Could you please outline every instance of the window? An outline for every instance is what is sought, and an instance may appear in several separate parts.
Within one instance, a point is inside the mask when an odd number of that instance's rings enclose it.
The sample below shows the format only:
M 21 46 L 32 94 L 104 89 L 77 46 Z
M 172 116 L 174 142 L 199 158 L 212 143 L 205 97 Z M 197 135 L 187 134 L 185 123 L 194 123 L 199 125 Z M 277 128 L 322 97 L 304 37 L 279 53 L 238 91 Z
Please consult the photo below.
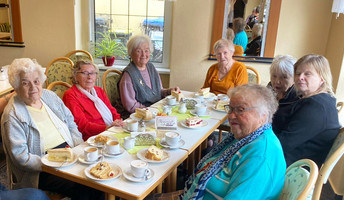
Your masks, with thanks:
M 168 62 L 171 16 L 171 2 L 162 0 L 93 0 L 93 26 L 91 29 L 91 35 L 94 41 L 101 39 L 99 32 L 103 33 L 108 32 L 114 33 L 111 37 L 117 37 L 117 40 L 125 46 L 131 35 L 140 34 L 146 34 L 152 39 L 154 51 L 151 53 L 150 62 L 153 62 L 156 67 L 168 67 Z M 116 63 L 125 65 L 128 64 L 128 58 L 116 58 Z

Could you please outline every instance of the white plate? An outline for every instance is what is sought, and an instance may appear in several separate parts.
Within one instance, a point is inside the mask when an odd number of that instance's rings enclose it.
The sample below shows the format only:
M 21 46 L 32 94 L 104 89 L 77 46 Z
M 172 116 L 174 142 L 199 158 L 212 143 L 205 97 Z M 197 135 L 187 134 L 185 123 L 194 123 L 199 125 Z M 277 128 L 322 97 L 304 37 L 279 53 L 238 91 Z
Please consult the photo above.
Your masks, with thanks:
M 216 109 L 216 105 L 213 107 L 212 107 L 215 111 L 224 112 L 226 113 L 227 112 L 223 109 L 224 110 L 220 109 Z
M 202 117 L 207 116 L 211 115 L 210 114 L 208 110 L 207 110 L 205 114 L 201 115 L 198 115 L 195 110 L 191 110 L 190 113 L 193 115 Z
M 185 141 L 181 139 L 179 140 L 178 144 L 174 146 L 169 146 L 171 145 L 167 144 L 165 138 L 162 138 L 159 142 L 159 144 L 165 148 L 170 149 L 176 149 L 184 145 L 185 143 Z
M 116 154 L 110 154 L 105 151 L 104 152 L 104 156 L 114 158 L 119 156 L 123 154 L 125 150 L 121 147 L 120 148 L 120 152 Z
M 94 164 L 88 167 L 84 170 L 84 172 L 87 178 L 88 178 L 95 181 L 106 181 L 113 180 L 119 177 L 122 173 L 122 172 L 121 168 L 117 165 L 113 163 L 109 163 L 109 164 L 111 167 L 114 173 L 114 176 L 112 178 L 104 179 L 100 179 L 95 177 L 90 173 L 90 169 L 97 165 L 97 163 Z
M 202 122 L 199 126 L 191 127 L 190 127 L 185 124 L 185 120 L 181 121 L 180 122 L 180 123 L 183 127 L 191 129 L 195 129 L 202 128 L 208 125 L 208 122 L 204 120 Z
M 148 150 L 148 148 L 144 148 L 137 152 L 137 154 L 136 154 L 138 158 L 144 161 L 151 163 L 160 163 L 165 162 L 169 160 L 170 154 L 167 152 L 163 150 L 163 157 L 161 161 L 153 160 L 149 159 L 148 160 L 145 156 Z
M 203 97 L 207 100 L 210 101 L 216 98 L 217 96 L 213 93 L 210 92 L 207 96 Z
M 95 138 L 99 135 L 94 135 L 96 136 L 92 136 L 87 139 L 87 143 L 92 146 L 98 147 L 102 147 L 105 145 L 95 143 Z M 117 138 L 114 137 L 110 135 L 103 135 L 109 137 L 113 140 L 116 140 L 117 142 Z
M 82 156 L 79 156 L 78 160 L 80 160 L 78 161 L 84 164 L 92 164 L 100 161 L 102 157 L 103 156 L 99 156 L 99 158 L 97 160 L 93 161 L 86 161 L 84 155 L 80 155 Z
M 135 182 L 141 183 L 144 182 L 151 180 L 154 176 L 154 171 L 151 169 L 150 168 L 148 169 L 150 173 L 149 174 L 146 181 L 144 177 L 138 178 L 133 176 L 130 168 L 125 170 L 124 169 L 123 176 L 130 181 Z
M 74 154 L 74 157 L 72 161 L 70 162 L 59 162 L 49 161 L 48 158 L 48 154 L 44 155 L 41 159 L 42 163 L 47 166 L 55 168 L 64 167 L 66 167 L 72 165 L 77 161 L 78 157 L 78 156 Z
M 159 114 L 159 110 L 155 108 L 147 107 L 152 113 L 153 114 L 153 118 L 150 120 L 142 120 L 146 122 L 149 121 L 154 120 L 156 115 L 157 115 L 158 112 Z M 140 121 L 142 119 L 138 117 L 137 118 L 136 113 L 132 113 L 130 116 L 130 118 L 136 120 L 136 121 Z

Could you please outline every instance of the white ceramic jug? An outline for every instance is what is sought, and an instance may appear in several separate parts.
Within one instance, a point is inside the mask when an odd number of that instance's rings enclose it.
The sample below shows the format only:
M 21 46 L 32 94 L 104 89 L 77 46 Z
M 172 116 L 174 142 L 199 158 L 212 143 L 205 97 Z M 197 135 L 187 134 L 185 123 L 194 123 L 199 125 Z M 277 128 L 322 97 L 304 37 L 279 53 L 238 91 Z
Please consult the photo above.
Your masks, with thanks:
M 121 141 L 123 145 L 123 146 L 126 150 L 130 150 L 130 149 L 134 148 L 135 144 L 135 138 L 133 137 L 124 137 L 126 138 L 122 138 Z
M 185 103 L 180 103 L 179 110 L 178 109 L 179 113 L 183 114 L 186 113 L 187 110 L 186 105 Z

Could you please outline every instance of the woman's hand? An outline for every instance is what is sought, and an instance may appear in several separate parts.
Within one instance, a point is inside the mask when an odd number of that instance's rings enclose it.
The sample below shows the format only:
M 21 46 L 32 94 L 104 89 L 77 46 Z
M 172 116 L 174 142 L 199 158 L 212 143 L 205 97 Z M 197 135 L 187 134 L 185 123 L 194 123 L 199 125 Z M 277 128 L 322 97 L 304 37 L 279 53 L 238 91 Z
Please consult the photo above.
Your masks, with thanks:
M 113 123 L 109 126 L 106 127 L 106 130 L 114 126 L 117 127 L 123 127 L 124 123 L 122 119 L 115 119 L 117 120 L 113 121 Z
M 180 88 L 179 87 L 178 87 L 171 88 L 171 91 L 174 91 L 179 92 L 180 90 Z

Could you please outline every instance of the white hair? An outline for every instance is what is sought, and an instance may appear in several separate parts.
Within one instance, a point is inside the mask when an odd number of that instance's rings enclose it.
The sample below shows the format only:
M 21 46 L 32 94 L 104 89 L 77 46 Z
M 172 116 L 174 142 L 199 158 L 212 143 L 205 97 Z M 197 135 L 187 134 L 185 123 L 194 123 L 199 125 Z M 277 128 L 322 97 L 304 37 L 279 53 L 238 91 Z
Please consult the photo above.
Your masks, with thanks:
M 137 48 L 139 45 L 144 44 L 148 44 L 149 46 L 150 53 L 152 53 L 154 51 L 152 42 L 148 35 L 135 35 L 131 37 L 127 43 L 127 45 L 128 55 L 131 56 L 133 50 Z
M 289 55 L 283 55 L 285 56 L 279 55 L 274 58 L 270 68 L 270 76 L 273 72 L 277 72 L 280 73 L 289 77 L 293 77 L 294 75 L 294 64 L 296 63 L 296 59 L 293 57 Z
M 11 85 L 15 90 L 19 88 L 20 86 L 20 74 L 23 73 L 27 73 L 38 72 L 39 78 L 42 85 L 46 79 L 46 74 L 45 76 L 44 71 L 41 65 L 37 63 L 38 62 L 34 59 L 26 58 L 20 58 L 14 60 L 9 67 L 8 72 L 9 82 Z

